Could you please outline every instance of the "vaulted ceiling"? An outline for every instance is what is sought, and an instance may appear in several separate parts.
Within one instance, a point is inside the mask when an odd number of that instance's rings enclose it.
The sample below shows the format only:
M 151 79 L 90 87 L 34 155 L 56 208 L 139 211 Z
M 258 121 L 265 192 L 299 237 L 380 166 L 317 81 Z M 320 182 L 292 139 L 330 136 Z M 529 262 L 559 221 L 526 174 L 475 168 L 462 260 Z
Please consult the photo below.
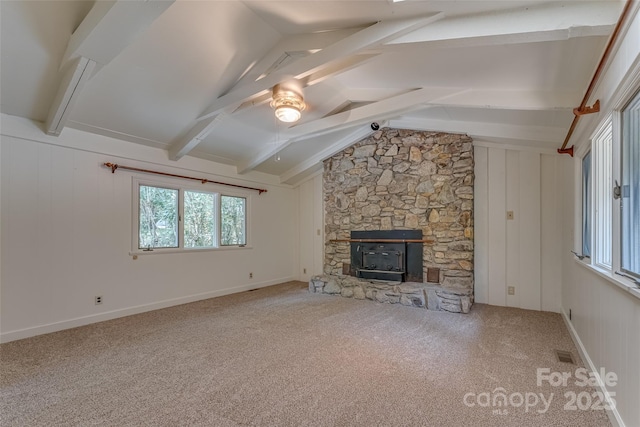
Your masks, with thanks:
M 0 98 L 2 112 L 42 122 L 43 131 L 56 136 L 69 127 L 161 148 L 177 163 L 184 156 L 195 156 L 235 166 L 240 174 L 255 170 L 279 176 L 282 182 L 294 183 L 318 169 L 321 161 L 370 134 L 372 121 L 384 126 L 461 133 L 489 143 L 552 148 L 560 147 L 573 118 L 572 109 L 578 107 L 624 4 L 619 1 L 410 1 L 373 0 L 347 1 L 162 1 L 158 0 L 82 1 L 1 1 Z M 273 85 L 293 77 L 301 82 L 307 107 L 300 121 L 291 126 L 277 121 L 269 104 Z

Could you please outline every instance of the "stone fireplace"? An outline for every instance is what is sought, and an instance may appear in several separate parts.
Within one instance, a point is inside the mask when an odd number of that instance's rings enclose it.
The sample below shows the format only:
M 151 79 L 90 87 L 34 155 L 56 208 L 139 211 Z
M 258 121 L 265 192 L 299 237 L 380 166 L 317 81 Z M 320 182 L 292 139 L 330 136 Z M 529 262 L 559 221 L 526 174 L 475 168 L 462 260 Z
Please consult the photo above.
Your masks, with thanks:
M 421 233 L 420 239 L 429 241 L 422 243 L 421 274 L 406 281 L 423 284 L 429 271 L 429 284 L 442 290 L 472 297 L 473 285 L 473 150 L 471 138 L 465 135 L 394 129 L 383 129 L 326 160 L 323 175 L 325 218 L 325 251 L 324 272 L 327 276 L 343 277 L 354 273 L 354 250 L 352 233 L 381 231 L 389 232 L 415 230 Z M 403 268 L 387 261 L 399 250 L 383 251 L 390 248 L 380 248 L 379 254 L 373 249 L 369 259 L 369 270 L 385 270 Z M 388 279 L 402 283 L 400 275 L 388 273 Z

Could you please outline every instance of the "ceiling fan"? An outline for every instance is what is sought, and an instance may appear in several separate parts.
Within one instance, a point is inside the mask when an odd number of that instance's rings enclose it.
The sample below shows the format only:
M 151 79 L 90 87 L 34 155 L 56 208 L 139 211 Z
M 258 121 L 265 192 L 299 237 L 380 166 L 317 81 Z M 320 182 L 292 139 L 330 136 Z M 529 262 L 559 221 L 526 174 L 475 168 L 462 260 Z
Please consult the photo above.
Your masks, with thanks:
M 291 79 L 276 85 L 272 88 L 272 99 L 270 106 L 275 109 L 275 114 L 278 120 L 287 123 L 292 123 L 299 120 L 302 112 L 306 107 L 302 93 L 302 86 L 299 80 Z

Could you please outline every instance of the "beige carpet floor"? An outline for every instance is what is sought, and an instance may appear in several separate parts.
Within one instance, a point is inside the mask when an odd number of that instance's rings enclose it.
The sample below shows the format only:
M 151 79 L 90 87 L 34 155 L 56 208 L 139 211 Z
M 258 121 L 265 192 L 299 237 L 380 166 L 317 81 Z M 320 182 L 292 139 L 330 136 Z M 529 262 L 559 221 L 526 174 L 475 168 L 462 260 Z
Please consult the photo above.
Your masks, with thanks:
M 573 373 L 578 366 L 556 362 L 553 349 L 570 350 L 577 359 L 578 355 L 560 315 L 476 304 L 468 316 L 308 293 L 304 283 L 292 282 L 255 291 L 221 297 L 0 345 L 0 426 L 12 426 L 360 426 L 609 426 L 604 410 L 567 410 L 565 393 L 594 393 L 593 389 L 577 386 L 572 378 L 566 387 L 537 386 L 536 368 Z M 542 402 L 533 407 L 517 406 L 528 392 L 552 400 L 546 413 Z M 506 406 L 493 406 L 491 402 L 500 389 L 511 399 Z

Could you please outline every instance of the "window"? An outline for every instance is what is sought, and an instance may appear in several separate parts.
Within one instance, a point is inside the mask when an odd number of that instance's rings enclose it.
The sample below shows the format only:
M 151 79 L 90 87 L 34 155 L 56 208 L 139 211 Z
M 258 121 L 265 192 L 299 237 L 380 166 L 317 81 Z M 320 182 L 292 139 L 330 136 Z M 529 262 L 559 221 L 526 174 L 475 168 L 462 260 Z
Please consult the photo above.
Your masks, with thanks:
M 582 185 L 582 211 L 583 215 L 582 234 L 582 255 L 590 258 L 591 255 L 592 217 L 592 196 L 591 163 L 591 150 L 584 157 L 582 161 L 582 176 L 583 180 Z
M 246 228 L 245 223 L 246 199 L 241 197 L 223 196 L 221 198 L 221 245 L 242 245 L 246 244 L 245 230 Z
M 167 188 L 140 185 L 139 190 L 139 229 L 138 248 L 174 248 L 178 247 L 178 190 Z
M 247 242 L 247 197 L 225 195 L 217 192 L 197 190 L 134 180 L 134 189 L 137 199 L 134 222 L 136 226 L 134 232 L 135 250 L 149 251 L 154 250 L 189 250 L 236 246 L 245 246 Z
M 593 135 L 589 152 L 584 155 L 581 161 L 582 179 L 581 185 L 582 205 L 582 253 L 590 259 L 590 263 L 598 269 L 616 273 L 611 277 L 626 276 L 640 283 L 640 226 L 640 92 L 636 90 L 635 95 L 625 101 L 621 99 L 617 102 L 618 108 Z
M 196 248 L 215 247 L 216 240 L 215 235 L 216 211 L 215 207 L 216 203 L 216 195 L 213 193 L 209 193 L 190 191 L 184 191 L 184 246 L 188 248 Z
M 607 269 L 612 269 L 612 204 L 613 198 L 612 190 L 613 186 L 612 175 L 612 121 L 608 120 L 606 124 L 602 127 L 593 140 L 592 150 L 593 154 L 593 232 L 591 257 L 595 265 Z
M 640 91 L 629 104 L 622 110 L 622 138 L 621 201 L 621 269 L 626 273 L 640 278 Z

